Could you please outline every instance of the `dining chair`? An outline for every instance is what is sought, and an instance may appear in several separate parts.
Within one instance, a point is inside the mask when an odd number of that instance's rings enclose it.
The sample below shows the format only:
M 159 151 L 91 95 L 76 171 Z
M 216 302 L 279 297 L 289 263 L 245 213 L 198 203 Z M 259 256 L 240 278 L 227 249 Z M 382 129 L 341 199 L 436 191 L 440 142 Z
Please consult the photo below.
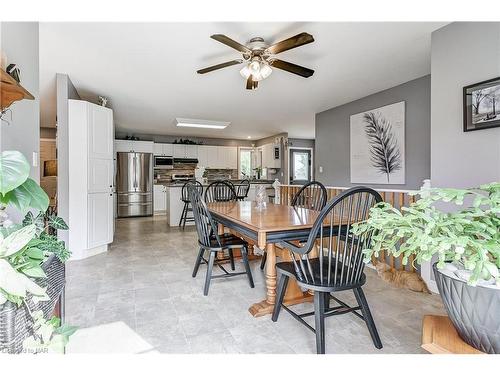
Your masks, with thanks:
M 191 209 L 188 187 L 189 184 L 192 184 L 198 191 L 201 195 L 203 192 L 203 186 L 200 182 L 196 181 L 188 181 L 183 185 L 181 193 L 181 199 L 184 204 L 179 223 L 180 228 L 182 224 L 182 228 L 184 229 L 187 221 L 191 222 L 195 220 L 193 216 L 189 217 L 187 212 L 192 212 L 192 207 Z
M 311 181 L 303 186 L 297 192 L 292 199 L 291 206 L 295 207 L 299 207 L 319 211 L 324 207 L 327 201 L 327 191 L 325 187 L 322 183 L 315 181 Z M 264 250 L 262 257 L 260 267 L 262 271 L 264 269 L 267 258 L 267 254 Z
M 365 220 L 369 217 L 370 208 L 382 201 L 381 195 L 372 189 L 365 187 L 354 187 L 342 193 L 326 204 L 320 213 L 311 230 L 306 243 L 302 246 L 285 241 L 280 243 L 283 249 L 289 251 L 292 260 L 288 262 L 281 262 L 276 265 L 279 278 L 275 305 L 272 317 L 273 322 L 277 321 L 282 308 L 316 334 L 316 348 L 318 354 L 325 354 L 325 317 L 348 313 L 352 313 L 365 321 L 375 347 L 381 350 L 382 344 L 362 288 L 366 281 L 366 277 L 364 273 L 364 258 L 362 250 L 370 247 L 371 235 L 354 235 L 351 231 L 353 223 Z M 282 303 L 290 277 L 295 279 L 300 287 L 305 288 L 314 292 L 314 311 L 298 315 Z M 358 306 L 351 306 L 337 298 L 332 293 L 346 290 L 353 290 Z M 306 322 L 303 318 L 314 315 L 316 324 L 314 328 Z M 339 306 L 330 307 L 330 300 L 335 301 Z
M 227 202 L 236 201 L 237 197 L 235 189 L 232 183 L 228 181 L 218 180 L 208 185 L 205 191 L 205 203 L 220 202 Z
M 209 290 L 211 279 L 231 277 L 246 274 L 251 288 L 254 288 L 254 283 L 248 259 L 248 243 L 242 239 L 234 235 L 228 233 L 223 235 L 218 234 L 217 227 L 204 200 L 198 190 L 192 185 L 188 185 L 193 212 L 198 236 L 199 252 L 195 262 L 192 277 L 196 277 L 199 267 L 201 263 L 207 264 L 207 269 L 204 287 L 204 295 L 207 297 Z M 241 249 L 242 260 L 245 270 L 244 272 L 228 272 L 221 263 L 230 260 L 232 270 L 235 270 L 232 249 Z M 223 274 L 217 275 L 212 275 L 213 267 L 215 263 L 223 272 Z M 220 257 L 216 255 L 223 253 L 227 250 L 230 257 Z M 209 254 L 208 261 L 204 256 L 207 251 Z
M 242 201 L 246 198 L 247 198 L 250 187 L 250 181 L 247 179 L 245 179 L 241 181 L 235 186 L 236 188 L 236 190 L 237 200 L 241 200 Z

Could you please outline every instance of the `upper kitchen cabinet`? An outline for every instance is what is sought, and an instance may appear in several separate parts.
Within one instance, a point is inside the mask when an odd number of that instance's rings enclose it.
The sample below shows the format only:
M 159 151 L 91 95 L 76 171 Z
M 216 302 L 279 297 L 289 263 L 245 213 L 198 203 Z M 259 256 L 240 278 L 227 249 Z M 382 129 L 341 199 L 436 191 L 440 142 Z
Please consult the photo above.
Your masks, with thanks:
M 115 140 L 114 144 L 115 152 L 135 152 L 150 153 L 154 153 L 154 143 L 149 141 L 143 141 L 121 140 Z
M 198 145 L 173 144 L 173 157 L 176 158 L 192 158 L 194 159 L 198 157 Z
M 217 162 L 215 165 L 216 168 L 225 169 L 237 169 L 237 147 L 219 146 L 217 149 Z
M 173 145 L 168 143 L 154 143 L 154 155 L 161 156 L 173 156 Z
M 262 153 L 262 168 L 273 168 L 277 169 L 281 168 L 281 147 L 277 144 L 266 144 L 261 147 Z
M 210 146 L 207 146 L 201 145 L 199 146 L 198 147 L 198 166 L 201 167 L 207 167 L 208 165 L 208 150 Z

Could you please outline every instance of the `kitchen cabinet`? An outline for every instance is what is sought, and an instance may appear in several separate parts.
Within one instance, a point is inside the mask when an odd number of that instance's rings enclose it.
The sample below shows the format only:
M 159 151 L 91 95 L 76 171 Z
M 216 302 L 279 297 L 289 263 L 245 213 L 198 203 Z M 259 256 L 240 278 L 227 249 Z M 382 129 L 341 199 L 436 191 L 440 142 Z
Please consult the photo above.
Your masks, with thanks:
M 237 147 L 223 146 L 217 146 L 217 159 L 216 168 L 223 169 L 237 169 Z
M 143 141 L 121 140 L 115 140 L 114 143 L 115 152 L 137 152 L 150 153 L 154 153 L 154 143 L 149 141 Z
M 177 227 L 179 224 L 182 212 L 184 207 L 184 203 L 181 199 L 182 186 L 166 186 L 166 206 L 167 224 L 171 227 Z M 186 221 L 186 226 L 194 225 L 194 221 Z M 188 214 L 190 216 L 194 214 L 190 211 Z
M 173 156 L 173 144 L 163 143 L 154 143 L 154 155 L 163 156 Z
M 216 146 L 207 146 L 207 163 L 206 168 L 217 168 L 219 167 L 218 162 L 218 147 Z
M 192 159 L 198 158 L 198 145 L 186 145 L 185 154 L 186 156 L 184 157 L 189 158 L 194 158 Z
M 113 113 L 111 109 L 80 100 L 68 100 L 69 135 L 68 173 L 68 214 L 69 236 L 68 247 L 72 249 L 72 259 L 82 259 L 106 251 L 109 243 L 113 242 L 114 223 L 113 200 L 113 181 L 114 177 L 113 156 L 113 140 L 114 136 Z
M 211 146 L 207 146 L 202 145 L 198 146 L 198 166 L 201 167 L 205 167 L 205 169 L 208 165 L 208 151 Z
M 173 157 L 176 158 L 197 158 L 198 156 L 198 145 L 173 144 Z
M 261 147 L 262 151 L 262 168 L 273 168 L 277 169 L 281 168 L 281 150 L 279 145 L 271 143 L 272 144 L 266 144 Z
M 166 186 L 164 185 L 156 184 L 154 185 L 153 196 L 153 209 L 155 214 L 160 214 L 165 213 L 166 209 Z

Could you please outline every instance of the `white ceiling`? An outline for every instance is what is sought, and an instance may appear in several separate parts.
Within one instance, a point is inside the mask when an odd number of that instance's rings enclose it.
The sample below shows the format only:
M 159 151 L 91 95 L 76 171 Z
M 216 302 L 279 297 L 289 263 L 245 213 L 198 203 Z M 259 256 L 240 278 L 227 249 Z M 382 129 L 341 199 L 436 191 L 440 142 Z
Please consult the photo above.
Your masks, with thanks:
M 314 138 L 314 118 L 316 113 L 394 86 L 430 73 L 430 34 L 445 23 L 419 23 L 40 23 L 40 85 L 42 126 L 52 126 L 55 122 L 55 73 L 67 73 L 83 99 L 94 101 L 98 95 L 107 96 L 114 113 L 117 130 L 133 133 L 197 136 L 244 139 L 249 136 L 256 139 L 287 131 L 290 137 Z M 282 53 L 280 58 L 315 70 L 315 74 L 307 79 L 275 69 L 272 75 L 261 83 L 256 91 L 245 90 L 245 80 L 239 74 L 240 67 L 234 66 L 203 75 L 196 74 L 197 69 L 241 57 L 238 52 L 208 37 L 213 34 L 222 33 L 244 44 L 252 37 L 259 36 L 272 43 L 304 31 L 313 35 L 316 42 Z M 172 122 L 177 117 L 230 121 L 231 125 L 226 130 L 177 129 Z

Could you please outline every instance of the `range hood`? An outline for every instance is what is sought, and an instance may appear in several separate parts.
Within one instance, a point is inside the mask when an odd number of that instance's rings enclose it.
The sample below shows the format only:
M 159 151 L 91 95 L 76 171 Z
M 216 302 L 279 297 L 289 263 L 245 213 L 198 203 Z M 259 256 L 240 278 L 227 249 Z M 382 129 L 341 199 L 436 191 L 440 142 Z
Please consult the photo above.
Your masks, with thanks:
M 198 164 L 198 159 L 196 158 L 173 158 L 174 164 Z

